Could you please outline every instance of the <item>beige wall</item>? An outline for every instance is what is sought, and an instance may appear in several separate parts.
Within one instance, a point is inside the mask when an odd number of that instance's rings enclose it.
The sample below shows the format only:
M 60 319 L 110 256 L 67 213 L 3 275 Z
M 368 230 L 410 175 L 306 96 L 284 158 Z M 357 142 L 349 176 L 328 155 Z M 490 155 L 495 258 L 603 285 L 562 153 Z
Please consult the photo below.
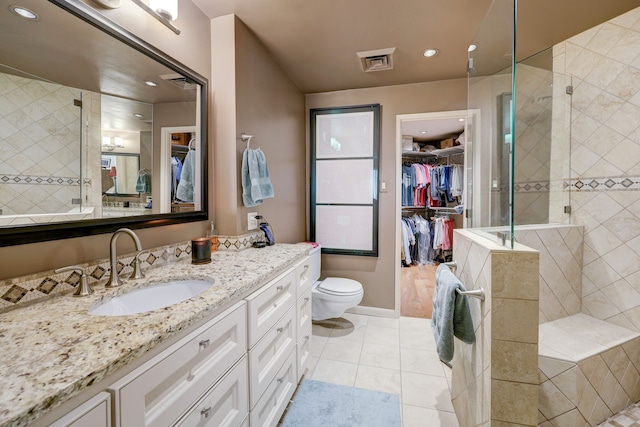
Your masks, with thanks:
M 175 23 L 183 32 L 178 36 L 132 2 L 122 2 L 122 8 L 114 10 L 99 10 L 144 40 L 208 79 L 210 79 L 211 58 L 210 29 L 209 20 L 190 0 L 180 0 L 180 16 Z M 43 271 L 67 265 L 78 264 L 92 260 L 108 257 L 110 233 L 103 235 L 0 248 L 0 279 L 10 278 Z M 160 246 L 176 242 L 185 241 L 204 234 L 207 226 L 206 222 L 193 223 L 137 230 L 144 248 Z M 133 250 L 133 245 L 121 238 L 123 250 Z M 212 186 L 210 182 L 209 190 L 212 194 Z M 214 200 L 210 195 L 209 200 Z
M 323 276 L 335 276 L 351 278 L 360 281 L 364 288 L 364 297 L 361 305 L 394 310 L 395 301 L 395 290 L 394 268 L 401 260 L 396 260 L 394 254 L 396 230 L 399 212 L 396 212 L 396 192 L 401 188 L 398 176 L 399 158 L 396 165 L 396 115 L 403 114 L 459 110 L 466 109 L 467 99 L 467 84 L 466 79 L 437 82 L 312 94 L 306 96 L 307 109 L 381 103 L 381 113 L 380 168 L 379 172 L 380 180 L 387 182 L 388 192 L 380 194 L 379 205 L 379 258 L 336 255 L 322 255 Z M 307 126 L 307 144 L 309 143 Z
M 257 212 L 265 217 L 271 225 L 277 242 L 293 243 L 305 240 L 305 175 L 306 167 L 304 113 L 304 95 L 291 81 L 244 23 L 232 15 L 212 19 L 212 46 L 214 50 L 213 85 L 215 104 L 213 115 L 215 138 L 215 176 L 217 228 L 220 234 L 233 236 L 247 233 L 247 212 Z M 260 205 L 250 208 L 244 207 L 242 200 L 241 171 L 242 154 L 247 145 L 240 140 L 241 133 L 253 135 L 252 148 L 261 148 L 267 159 L 275 197 L 267 199 Z

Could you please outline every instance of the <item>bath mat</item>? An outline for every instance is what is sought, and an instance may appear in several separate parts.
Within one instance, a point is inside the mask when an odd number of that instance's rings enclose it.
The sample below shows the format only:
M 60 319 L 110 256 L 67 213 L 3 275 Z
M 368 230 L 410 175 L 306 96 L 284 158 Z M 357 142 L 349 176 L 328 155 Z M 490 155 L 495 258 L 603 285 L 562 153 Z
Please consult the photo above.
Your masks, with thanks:
M 292 404 L 287 412 L 281 425 L 283 427 L 401 427 L 400 403 L 399 397 L 393 394 L 305 379 L 298 389 Z

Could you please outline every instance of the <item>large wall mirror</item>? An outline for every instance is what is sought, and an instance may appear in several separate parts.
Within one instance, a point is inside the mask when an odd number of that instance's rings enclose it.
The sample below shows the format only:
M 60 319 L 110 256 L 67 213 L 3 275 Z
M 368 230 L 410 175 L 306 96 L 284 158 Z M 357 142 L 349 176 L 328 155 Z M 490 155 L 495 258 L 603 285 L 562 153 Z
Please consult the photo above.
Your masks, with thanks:
M 8 4 L 0 8 L 0 246 L 4 246 L 111 232 L 121 226 L 140 228 L 207 219 L 206 181 L 207 95 L 206 79 L 136 37 L 80 0 L 15 0 L 11 5 L 24 7 L 39 16 L 32 22 L 13 12 Z M 180 162 L 181 176 L 175 177 L 176 161 Z M 166 130 L 178 129 L 174 136 Z

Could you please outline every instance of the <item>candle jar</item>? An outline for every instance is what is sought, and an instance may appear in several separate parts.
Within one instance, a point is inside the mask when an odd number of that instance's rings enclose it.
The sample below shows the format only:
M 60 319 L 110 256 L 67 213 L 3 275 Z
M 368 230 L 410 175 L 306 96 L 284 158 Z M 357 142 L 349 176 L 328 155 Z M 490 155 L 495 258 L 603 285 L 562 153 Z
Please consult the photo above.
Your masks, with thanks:
M 192 264 L 203 264 L 211 262 L 211 238 L 197 238 L 192 240 Z

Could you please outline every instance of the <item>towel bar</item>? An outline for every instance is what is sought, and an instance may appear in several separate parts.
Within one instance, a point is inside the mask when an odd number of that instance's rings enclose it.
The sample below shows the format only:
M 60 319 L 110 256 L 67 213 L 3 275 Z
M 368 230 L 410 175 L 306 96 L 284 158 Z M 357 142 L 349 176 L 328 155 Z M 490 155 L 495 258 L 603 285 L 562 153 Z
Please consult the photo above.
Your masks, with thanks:
M 456 289 L 456 292 L 461 295 L 464 295 L 470 297 L 479 299 L 482 301 L 486 300 L 485 299 L 485 294 L 483 288 L 478 288 L 480 289 L 476 289 L 468 291 L 461 291 L 458 289 Z

